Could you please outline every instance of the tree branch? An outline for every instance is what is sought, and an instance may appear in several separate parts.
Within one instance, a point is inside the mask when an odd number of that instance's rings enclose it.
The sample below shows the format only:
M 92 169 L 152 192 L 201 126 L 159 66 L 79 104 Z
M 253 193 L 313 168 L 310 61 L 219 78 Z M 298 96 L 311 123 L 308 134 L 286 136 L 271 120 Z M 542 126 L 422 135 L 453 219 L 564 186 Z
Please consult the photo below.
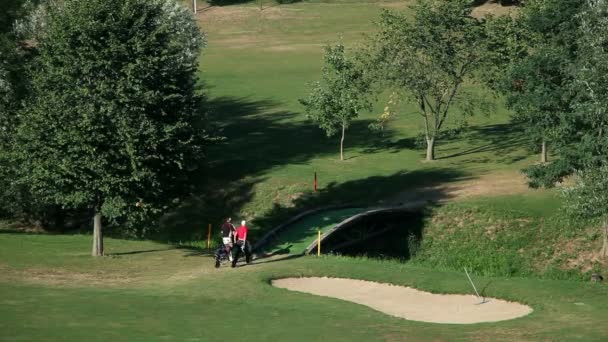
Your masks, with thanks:
M 425 130 L 426 136 L 428 139 L 429 135 L 429 132 L 428 115 L 426 111 L 425 102 L 425 98 L 421 93 L 419 103 L 423 111 L 424 115 L 423 115 L 425 123 Z
M 437 130 L 439 130 L 446 119 L 449 108 L 454 98 L 461 83 L 462 82 L 456 82 L 453 88 L 444 110 L 439 121 L 439 126 L 438 124 Z

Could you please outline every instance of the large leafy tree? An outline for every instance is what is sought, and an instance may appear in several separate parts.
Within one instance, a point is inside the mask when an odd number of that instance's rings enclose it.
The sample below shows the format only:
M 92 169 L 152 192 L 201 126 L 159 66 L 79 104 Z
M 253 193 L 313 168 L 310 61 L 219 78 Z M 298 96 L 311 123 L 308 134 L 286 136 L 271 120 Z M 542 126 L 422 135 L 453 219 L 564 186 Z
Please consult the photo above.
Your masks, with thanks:
M 584 0 L 531 0 L 526 2 L 516 20 L 518 29 L 526 33 L 518 34 L 519 41 L 510 44 L 528 47 L 523 54 L 512 55 L 510 61 L 504 67 L 502 91 L 506 96 L 506 103 L 514 112 L 514 120 L 523 123 L 528 134 L 541 144 L 541 162 L 547 162 L 547 143 L 555 138 L 561 118 L 571 112 L 574 95 L 572 70 L 577 54 L 578 15 Z M 508 43 L 513 37 L 504 36 Z
M 603 244 L 600 254 L 603 258 L 608 258 L 608 113 L 608 3 L 604 0 L 587 0 L 583 11 L 577 19 L 580 20 L 579 38 L 577 42 L 580 50 L 575 77 L 577 79 L 578 95 L 576 103 L 576 113 L 568 124 L 563 128 L 564 136 L 564 155 L 565 164 L 576 173 L 576 184 L 565 191 L 569 206 L 575 214 L 590 217 L 600 217 L 603 223 Z
M 441 0 L 420 0 L 413 7 L 413 17 L 408 13 L 384 11 L 378 24 L 378 32 L 371 40 L 370 66 L 376 69 L 379 80 L 400 91 L 417 104 L 424 128 L 427 146 L 426 159 L 432 161 L 435 157 L 435 144 L 446 124 L 448 117 L 455 107 L 459 107 L 465 114 L 472 114 L 472 103 L 479 100 L 472 92 L 468 92 L 463 86 L 472 79 L 484 56 L 483 48 L 485 32 L 482 22 L 472 17 L 470 0 L 445 1 Z
M 324 64 L 321 81 L 314 83 L 308 97 L 299 101 L 305 106 L 308 118 L 317 123 L 323 129 L 329 138 L 340 131 L 340 159 L 344 161 L 344 154 L 343 149 L 346 130 L 363 109 L 371 110 L 371 105 L 366 97 L 370 82 L 364 71 L 353 59 L 346 56 L 344 46 L 340 44 L 325 47 Z
M 601 229 L 602 241 L 602 246 L 600 252 L 600 257 L 604 258 L 608 258 L 608 204 L 608 166 L 605 162 L 600 166 L 595 166 L 579 170 L 575 174 L 575 183 L 571 186 L 566 187 L 562 191 L 566 200 L 566 208 L 572 215 L 580 217 L 595 217 L 600 218 L 602 225 Z
M 58 204 L 67 209 L 88 210 L 94 219 L 93 255 L 103 255 L 102 220 L 129 217 L 144 217 L 157 214 L 187 195 L 190 183 L 204 155 L 205 129 L 200 107 L 200 98 L 195 94 L 197 61 L 204 40 L 191 14 L 183 5 L 170 0 L 58 0 L 50 2 L 46 14 L 44 29 L 37 35 L 39 55 L 31 72 L 33 94 L 31 103 L 22 113 L 16 136 L 17 153 L 14 161 L 21 166 L 19 182 L 28 186 L 32 193 L 45 202 Z
M 555 135 L 555 130 L 558 126 L 561 117 L 571 111 L 573 93 L 571 84 L 573 80 L 569 71 L 572 60 L 559 49 L 548 47 L 542 47 L 532 55 L 520 61 L 509 70 L 509 77 L 504 88 L 508 88 L 506 99 L 507 106 L 514 111 L 513 117 L 515 121 L 523 123 L 527 133 L 541 145 L 540 161 L 544 163 L 548 161 L 548 151 L 547 144 Z
M 25 76 L 25 68 L 31 56 L 32 49 L 24 41 L 24 36 L 19 27 L 23 26 L 23 22 L 27 21 L 29 15 L 35 8 L 34 2 L 23 0 L 6 0 L 2 5 L 2 9 L 0 12 L 0 135 L 4 134 L 4 139 L 7 140 L 8 133 L 15 120 L 15 112 L 20 108 L 27 93 L 27 80 Z
M 36 206 L 33 202 L 24 200 L 24 196 L 27 196 L 27 192 L 15 186 L 14 181 L 15 168 L 11 160 L 11 154 L 13 143 L 13 134 L 18 121 L 18 111 L 21 110 L 28 94 L 28 79 L 26 75 L 26 68 L 34 52 L 33 48 L 24 42 L 24 38 L 17 25 L 27 20 L 28 15 L 35 7 L 33 2 L 22 0 L 5 0 L 0 11 L 0 214 L 8 212 L 12 214 L 17 212 L 32 211 Z
M 603 223 L 603 246 L 601 252 L 602 257 L 608 257 L 608 134 L 608 54 L 608 3 L 603 0 L 586 0 L 579 15 L 569 19 L 578 21 L 577 35 L 577 59 L 572 70 L 576 92 L 572 112 L 562 117 L 557 128 L 556 146 L 560 156 L 550 164 L 534 166 L 528 170 L 532 185 L 550 187 L 567 176 L 572 175 L 574 179 L 574 185 L 565 187 L 564 192 L 568 208 L 575 215 L 600 218 Z

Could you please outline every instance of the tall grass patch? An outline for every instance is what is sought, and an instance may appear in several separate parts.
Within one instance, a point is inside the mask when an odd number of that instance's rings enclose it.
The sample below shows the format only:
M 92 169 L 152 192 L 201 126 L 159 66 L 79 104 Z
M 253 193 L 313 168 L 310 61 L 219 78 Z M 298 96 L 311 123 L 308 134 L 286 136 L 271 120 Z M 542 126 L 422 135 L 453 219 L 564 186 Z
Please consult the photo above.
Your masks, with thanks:
M 537 276 L 561 279 L 586 279 L 593 272 L 607 266 L 597 256 L 600 241 L 599 236 L 598 223 L 591 220 L 571 219 L 561 209 L 561 200 L 556 193 L 547 191 L 525 195 L 503 196 L 451 203 L 430 209 L 426 215 L 423 236 L 419 251 L 411 262 L 440 269 L 461 270 L 465 267 L 485 276 Z

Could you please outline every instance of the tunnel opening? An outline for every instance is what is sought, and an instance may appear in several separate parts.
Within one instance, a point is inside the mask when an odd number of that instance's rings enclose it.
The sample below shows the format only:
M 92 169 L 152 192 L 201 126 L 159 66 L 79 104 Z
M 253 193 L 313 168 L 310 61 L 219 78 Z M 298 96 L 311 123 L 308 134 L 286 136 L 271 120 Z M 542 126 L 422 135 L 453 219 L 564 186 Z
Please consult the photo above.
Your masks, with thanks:
M 322 246 L 323 253 L 338 255 L 357 256 L 362 256 L 374 258 L 388 258 L 406 261 L 412 258 L 418 251 L 422 240 L 424 223 L 424 213 L 420 211 L 403 211 L 401 212 L 381 212 L 366 216 L 335 231 L 323 241 Z

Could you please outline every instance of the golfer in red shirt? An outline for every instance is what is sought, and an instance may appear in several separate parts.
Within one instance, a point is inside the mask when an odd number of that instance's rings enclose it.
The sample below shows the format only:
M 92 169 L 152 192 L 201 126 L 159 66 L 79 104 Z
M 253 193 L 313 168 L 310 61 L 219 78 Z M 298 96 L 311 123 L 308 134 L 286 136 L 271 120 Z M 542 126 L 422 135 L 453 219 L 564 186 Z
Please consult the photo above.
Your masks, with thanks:
M 233 254 L 232 267 L 236 267 L 237 262 L 241 252 L 244 252 L 246 258 L 246 262 L 249 263 L 251 262 L 251 246 L 248 239 L 248 228 L 246 225 L 246 221 L 242 220 L 241 225 L 236 230 L 236 248 L 232 248 Z

